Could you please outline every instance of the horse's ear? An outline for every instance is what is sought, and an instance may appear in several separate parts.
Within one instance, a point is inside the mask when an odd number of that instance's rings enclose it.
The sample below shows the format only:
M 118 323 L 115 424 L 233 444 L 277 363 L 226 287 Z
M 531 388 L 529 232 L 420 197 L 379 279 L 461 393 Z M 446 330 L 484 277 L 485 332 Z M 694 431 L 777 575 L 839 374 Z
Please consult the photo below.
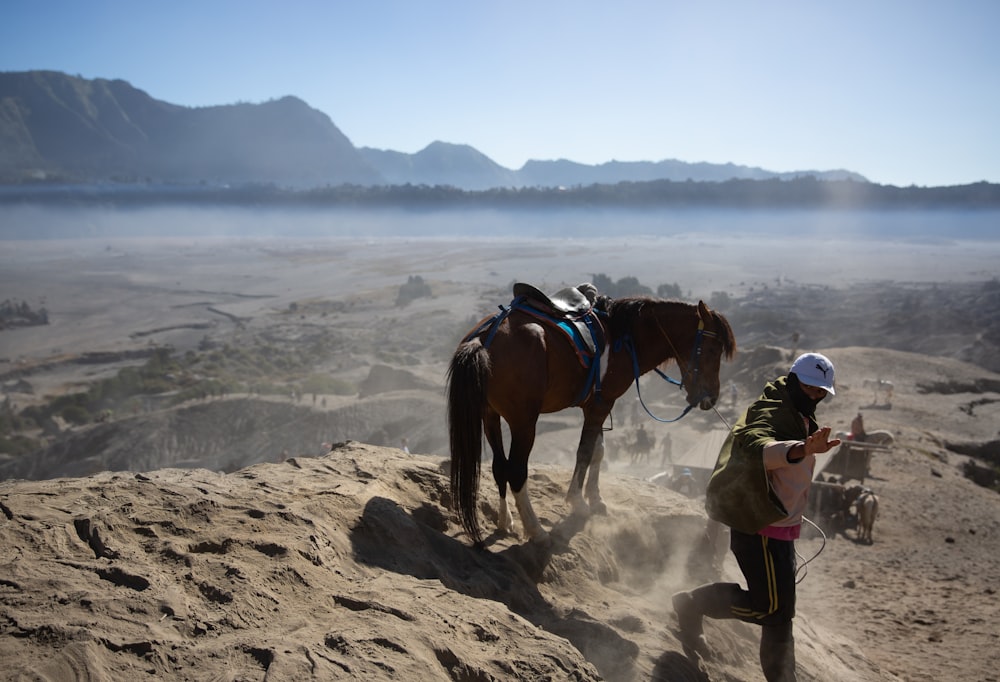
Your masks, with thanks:
M 698 307 L 699 318 L 703 321 L 708 321 L 711 317 L 711 311 L 708 307 L 703 300 L 699 300 Z

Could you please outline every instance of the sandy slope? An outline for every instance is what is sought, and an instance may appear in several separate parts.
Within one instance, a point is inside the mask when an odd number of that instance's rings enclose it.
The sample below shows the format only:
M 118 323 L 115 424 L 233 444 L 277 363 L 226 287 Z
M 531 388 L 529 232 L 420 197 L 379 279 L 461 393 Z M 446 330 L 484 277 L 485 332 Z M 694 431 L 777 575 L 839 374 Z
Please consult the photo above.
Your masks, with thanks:
M 719 655 L 699 669 L 681 653 L 667 597 L 674 589 L 709 576 L 705 562 L 695 559 L 704 522 L 701 504 L 624 474 L 608 474 L 602 480 L 611 515 L 585 521 L 569 517 L 561 498 L 570 472 L 560 467 L 536 466 L 530 481 L 540 516 L 556 537 L 551 550 L 494 537 L 486 553 L 471 549 L 447 508 L 447 480 L 442 459 L 351 443 L 321 458 L 296 457 L 283 464 L 261 464 L 226 476 L 199 469 L 100 474 L 89 478 L 0 483 L 0 653 L 7 663 L 2 679 L 132 678 L 177 679 L 460 679 L 757 680 L 755 630 L 739 622 L 711 622 L 706 629 Z M 799 672 L 802 680 L 987 680 L 996 671 L 995 586 L 1000 573 L 1000 514 L 994 493 L 973 486 L 950 467 L 904 448 L 873 471 L 884 504 L 873 545 L 857 544 L 851 531 L 830 539 L 800 587 Z M 816 553 L 819 539 L 799 543 L 804 557 Z M 496 501 L 485 495 L 483 508 L 488 516 Z
M 175 679 L 556 679 L 701 679 L 694 665 L 679 653 L 665 596 L 681 578 L 702 523 L 698 506 L 662 488 L 612 477 L 606 487 L 615 515 L 584 523 L 561 514 L 561 492 L 568 472 L 541 468 L 531 478 L 544 522 L 552 527 L 557 539 L 550 551 L 502 539 L 483 553 L 470 548 L 441 504 L 447 500 L 447 481 L 436 458 L 402 456 L 396 451 L 351 444 L 322 458 L 295 458 L 283 464 L 265 464 L 224 476 L 201 470 L 175 470 L 0 485 L 2 558 L 0 653 L 5 661 L 4 679 L 134 678 Z M 830 669 L 870 680 L 885 679 L 846 641 L 839 646 L 809 645 L 802 652 L 803 679 L 824 679 Z M 745 628 L 724 628 L 719 644 L 729 649 L 709 670 L 740 679 L 755 679 Z

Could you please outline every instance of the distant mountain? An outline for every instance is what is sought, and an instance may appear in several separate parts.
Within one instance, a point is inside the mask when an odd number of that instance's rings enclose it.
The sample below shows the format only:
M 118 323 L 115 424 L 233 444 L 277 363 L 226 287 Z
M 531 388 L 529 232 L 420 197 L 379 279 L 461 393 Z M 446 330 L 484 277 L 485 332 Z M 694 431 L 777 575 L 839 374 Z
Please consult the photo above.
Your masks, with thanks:
M 379 172 L 387 184 L 394 185 L 412 184 L 417 185 L 447 185 L 467 190 L 483 190 L 496 187 L 522 186 L 517 172 L 504 168 L 470 146 L 436 141 L 417 153 L 413 154 L 364 147 L 359 150 L 366 161 Z
M 113 180 L 130 181 L 239 183 L 266 182 L 299 186 L 350 183 L 368 184 L 380 182 L 380 177 L 328 117 L 293 96 L 258 104 L 240 104 L 199 108 L 182 107 L 162 102 L 120 80 L 90 80 L 47 71 L 0 73 L 0 179 L 51 178 L 88 182 Z
M 524 186 L 567 186 L 601 184 L 614 184 L 620 182 L 645 182 L 657 180 L 722 182 L 733 179 L 792 179 L 811 175 L 822 180 L 839 180 L 850 179 L 863 182 L 867 181 L 861 174 L 842 170 L 826 171 L 799 171 L 784 173 L 771 172 L 758 168 L 731 164 L 691 163 L 676 160 L 624 162 L 612 161 L 597 165 L 586 165 L 564 160 L 552 161 L 528 161 L 517 174 L 520 184 Z
M 519 171 L 504 168 L 470 146 L 451 144 L 437 141 L 413 155 L 369 148 L 361 148 L 362 155 L 390 184 L 449 185 L 466 190 L 480 190 L 499 187 L 568 187 L 627 182 L 647 182 L 656 180 L 718 182 L 735 179 L 775 179 L 788 180 L 809 176 L 822 180 L 850 180 L 867 182 L 863 175 L 845 170 L 817 171 L 773 172 L 758 168 L 728 164 L 690 163 L 675 160 L 626 162 L 612 161 L 597 165 L 588 165 L 562 159 L 553 161 L 529 160 Z
M 0 184 L 36 180 L 83 183 L 114 182 L 239 184 L 265 183 L 298 188 L 348 184 L 365 186 L 400 185 L 450 186 L 464 190 L 530 187 L 566 187 L 660 180 L 718 182 L 734 179 L 790 179 L 810 175 L 823 180 L 867 180 L 859 174 L 846 171 L 804 171 L 781 173 L 730 164 L 688 163 L 674 160 L 626 162 L 612 161 L 598 165 L 587 165 L 565 160 L 528 162 L 519 170 L 506 169 L 468 145 L 436 141 L 414 154 L 368 148 L 357 149 L 326 115 L 292 96 L 257 104 L 244 103 L 197 108 L 184 107 L 157 100 L 122 80 L 86 79 L 52 71 L 0 72 Z

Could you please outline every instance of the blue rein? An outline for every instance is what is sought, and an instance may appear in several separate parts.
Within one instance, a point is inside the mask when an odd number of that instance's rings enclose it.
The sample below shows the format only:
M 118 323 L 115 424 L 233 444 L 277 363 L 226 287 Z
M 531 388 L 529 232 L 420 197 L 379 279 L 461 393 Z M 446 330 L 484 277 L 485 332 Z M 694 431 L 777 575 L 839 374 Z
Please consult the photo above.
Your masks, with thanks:
M 642 398 L 639 381 L 640 373 L 638 360 L 634 342 L 630 334 L 627 334 L 615 344 L 615 352 L 619 351 L 623 346 L 630 354 L 632 363 L 635 386 L 640 403 L 648 415 L 657 422 L 670 423 L 678 421 L 689 413 L 697 403 L 687 405 L 679 416 L 673 419 L 665 419 L 658 417 L 651 412 Z M 705 336 L 716 337 L 716 333 L 704 330 L 704 321 L 699 320 L 699 323 L 694 346 L 692 352 L 691 363 L 693 379 L 696 383 L 700 372 L 700 363 L 703 339 Z M 678 381 L 668 376 L 657 367 L 653 367 L 653 371 L 670 384 L 683 388 L 683 381 Z

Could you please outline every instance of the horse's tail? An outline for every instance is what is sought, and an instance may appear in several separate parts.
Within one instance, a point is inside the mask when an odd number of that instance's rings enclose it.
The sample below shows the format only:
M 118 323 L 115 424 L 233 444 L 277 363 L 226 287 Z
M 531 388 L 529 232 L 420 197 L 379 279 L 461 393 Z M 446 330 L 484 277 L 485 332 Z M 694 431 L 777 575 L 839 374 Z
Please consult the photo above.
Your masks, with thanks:
M 477 339 L 460 345 L 452 359 L 448 372 L 448 414 L 451 460 L 450 480 L 453 502 L 466 532 L 477 546 L 483 545 L 478 522 L 477 506 L 482 448 L 483 420 L 490 369 L 490 360 L 488 352 Z

